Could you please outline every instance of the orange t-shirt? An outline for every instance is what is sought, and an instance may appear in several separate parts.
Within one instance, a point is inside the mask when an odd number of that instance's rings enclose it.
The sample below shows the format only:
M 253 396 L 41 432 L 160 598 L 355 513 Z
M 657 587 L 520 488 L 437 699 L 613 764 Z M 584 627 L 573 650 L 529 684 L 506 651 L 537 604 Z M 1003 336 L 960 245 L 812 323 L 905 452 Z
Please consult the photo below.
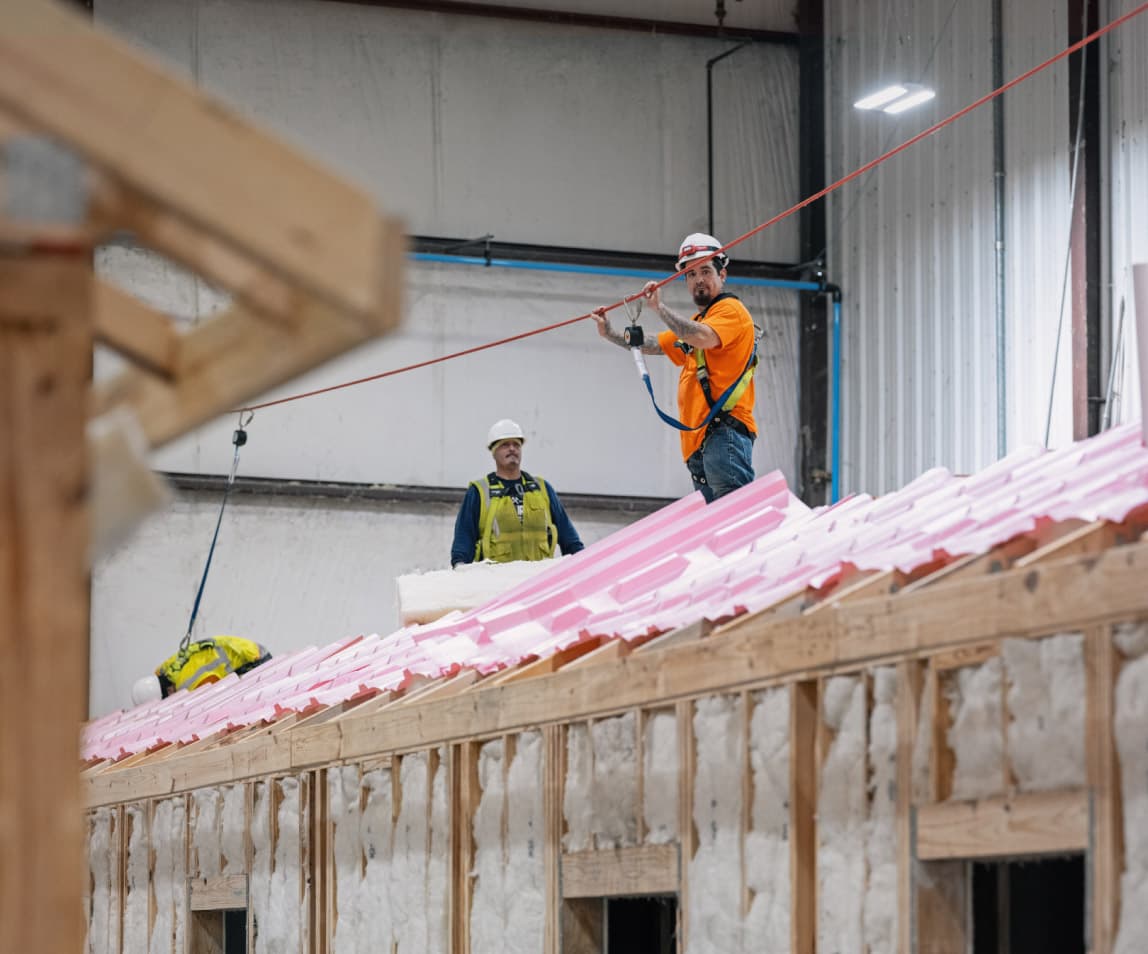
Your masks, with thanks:
M 701 321 L 717 334 L 721 345 L 705 351 L 712 398 L 717 402 L 721 395 L 744 371 L 754 350 L 755 332 L 749 312 L 739 300 L 730 296 L 712 304 Z M 672 331 L 666 330 L 658 335 L 658 344 L 669 359 L 681 368 L 678 389 L 679 418 L 683 423 L 692 427 L 704 421 L 710 409 L 696 374 L 696 357 L 675 346 L 678 338 Z M 753 379 L 729 413 L 742 422 L 756 435 L 757 429 L 753 414 L 755 399 Z M 700 447 L 705 435 L 705 429 L 680 432 L 682 456 L 685 461 Z M 694 314 L 694 320 L 699 320 L 699 314 Z

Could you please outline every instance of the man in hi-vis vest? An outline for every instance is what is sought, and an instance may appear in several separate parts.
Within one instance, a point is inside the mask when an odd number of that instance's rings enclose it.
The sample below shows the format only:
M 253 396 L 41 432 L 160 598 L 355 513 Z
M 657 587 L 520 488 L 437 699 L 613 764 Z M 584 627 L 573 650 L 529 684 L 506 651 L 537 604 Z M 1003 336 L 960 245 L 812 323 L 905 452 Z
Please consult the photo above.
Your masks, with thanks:
M 489 431 L 487 444 L 495 462 L 495 470 L 469 485 L 456 520 L 451 556 L 451 565 L 481 561 L 504 562 L 547 559 L 553 556 L 557 545 L 565 556 L 583 550 L 583 544 L 552 487 L 540 477 L 535 477 L 521 469 L 522 449 L 525 439 L 522 428 L 513 420 L 503 419 L 496 422 Z

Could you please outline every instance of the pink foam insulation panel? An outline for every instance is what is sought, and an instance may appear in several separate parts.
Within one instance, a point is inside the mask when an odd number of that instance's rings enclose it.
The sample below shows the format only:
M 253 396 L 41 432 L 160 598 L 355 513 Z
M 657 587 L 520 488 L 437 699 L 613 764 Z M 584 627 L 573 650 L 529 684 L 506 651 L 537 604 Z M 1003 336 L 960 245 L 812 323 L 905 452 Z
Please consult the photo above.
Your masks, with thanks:
M 1119 521 L 1148 503 L 1148 457 L 1137 422 L 1057 451 L 1023 449 L 971 476 L 957 477 L 942 469 L 931 469 L 897 492 L 874 498 L 860 493 L 832 506 L 810 510 L 793 496 L 780 473 L 771 473 L 708 506 L 694 493 L 566 558 L 483 606 L 386 635 L 357 636 L 275 658 L 249 674 L 92 721 L 83 728 L 82 755 L 86 761 L 112 759 L 279 719 L 289 713 L 306 713 L 382 691 L 404 689 L 419 677 L 440 678 L 469 668 L 485 675 L 598 638 L 642 639 L 703 620 L 718 623 L 767 608 L 810 587 L 823 589 L 855 571 L 912 571 L 986 551 L 1017 536 L 1036 533 L 1046 524 L 1074 519 Z

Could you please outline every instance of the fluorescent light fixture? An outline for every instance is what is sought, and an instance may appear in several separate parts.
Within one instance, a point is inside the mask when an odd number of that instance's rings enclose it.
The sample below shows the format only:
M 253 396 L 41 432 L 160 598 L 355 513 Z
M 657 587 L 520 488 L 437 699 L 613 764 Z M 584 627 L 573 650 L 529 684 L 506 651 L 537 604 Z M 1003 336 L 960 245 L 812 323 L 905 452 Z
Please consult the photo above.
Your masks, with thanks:
M 923 87 L 909 92 L 905 96 L 886 105 L 883 110 L 888 114 L 899 114 L 935 98 L 935 90 Z
M 862 110 L 880 110 L 889 114 L 899 114 L 934 98 L 935 91 L 919 84 L 909 83 L 900 83 L 890 85 L 864 97 L 853 104 L 855 108 Z
M 898 84 L 893 84 L 866 96 L 853 103 L 854 107 L 860 110 L 873 110 L 881 108 L 905 95 L 908 91 L 905 86 Z

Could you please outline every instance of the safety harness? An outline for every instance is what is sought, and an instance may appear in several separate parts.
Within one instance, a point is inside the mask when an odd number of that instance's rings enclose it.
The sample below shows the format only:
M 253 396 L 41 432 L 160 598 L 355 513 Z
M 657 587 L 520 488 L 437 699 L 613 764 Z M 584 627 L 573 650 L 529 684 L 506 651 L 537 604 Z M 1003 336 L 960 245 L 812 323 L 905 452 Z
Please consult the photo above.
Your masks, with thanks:
M 712 395 L 709 372 L 705 356 L 705 349 L 695 348 L 680 340 L 675 345 L 688 354 L 692 351 L 696 364 L 696 376 L 710 410 L 706 417 L 699 425 L 689 426 L 658 408 L 650 377 L 641 348 L 643 337 L 636 323 L 641 311 L 642 299 L 638 299 L 637 315 L 633 316 L 625 337 L 634 358 L 636 366 L 649 394 L 655 411 L 664 422 L 682 431 L 692 431 L 707 428 L 720 419 L 722 414 L 733 408 L 749 386 L 758 363 L 756 325 L 753 350 L 744 370 L 715 400 Z M 737 300 L 737 296 L 724 292 L 715 297 L 699 315 L 698 320 L 703 320 L 710 307 L 719 301 L 731 298 Z

